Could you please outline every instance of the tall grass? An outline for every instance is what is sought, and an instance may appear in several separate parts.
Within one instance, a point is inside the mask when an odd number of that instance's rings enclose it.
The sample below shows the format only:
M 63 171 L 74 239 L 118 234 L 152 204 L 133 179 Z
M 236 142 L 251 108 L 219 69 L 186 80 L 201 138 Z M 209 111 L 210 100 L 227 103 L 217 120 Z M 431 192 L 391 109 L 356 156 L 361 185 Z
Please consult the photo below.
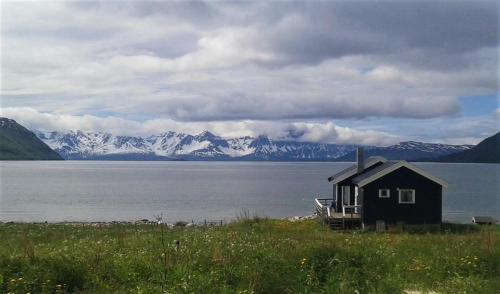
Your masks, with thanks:
M 36 225 L 0 224 L 0 293 L 66 293 L 70 292 L 93 293 L 352 293 L 401 293 L 406 290 L 433 291 L 441 293 L 496 293 L 500 286 L 500 230 L 498 226 L 472 230 L 457 231 L 447 230 L 443 233 L 407 232 L 370 233 L 358 232 L 333 232 L 315 220 L 296 222 L 263 219 L 247 214 L 239 220 L 225 226 L 170 228 L 162 224 L 136 225 L 117 224 L 106 226 L 56 224 Z

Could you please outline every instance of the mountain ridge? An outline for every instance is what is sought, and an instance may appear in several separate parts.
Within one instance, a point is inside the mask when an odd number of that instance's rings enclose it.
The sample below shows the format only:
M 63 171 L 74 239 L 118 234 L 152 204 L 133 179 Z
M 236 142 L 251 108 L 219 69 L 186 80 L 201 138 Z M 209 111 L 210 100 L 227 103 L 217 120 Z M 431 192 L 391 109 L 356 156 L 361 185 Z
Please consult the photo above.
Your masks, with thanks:
M 391 160 L 397 160 L 420 161 L 420 160 L 431 161 L 440 157 L 469 149 L 473 147 L 473 145 L 455 145 L 436 143 L 428 143 L 413 141 L 404 141 L 397 144 L 385 147 L 374 147 L 368 150 L 365 150 L 365 157 L 374 156 L 381 156 Z M 355 161 L 356 156 L 355 152 L 351 152 L 338 159 L 340 161 Z
M 440 157 L 435 161 L 442 162 L 448 162 L 481 163 L 500 163 L 500 132 L 497 133 L 483 140 L 475 146 L 470 149 Z
M 348 144 L 332 144 L 270 139 L 266 136 L 250 137 L 224 138 L 207 131 L 194 135 L 169 131 L 145 137 L 137 136 L 118 136 L 105 132 L 86 132 L 78 130 L 65 133 L 55 132 L 36 132 L 38 137 L 66 159 L 95 160 L 117 159 L 128 160 L 233 160 L 256 161 L 354 161 L 355 150 L 360 145 Z M 469 149 L 472 145 L 454 145 L 427 143 L 409 141 L 386 147 L 364 146 L 366 156 L 381 155 L 391 159 L 401 159 L 412 160 L 425 157 L 433 158 Z
M 0 160 L 62 160 L 61 156 L 54 151 L 37 137 L 35 134 L 16 122 L 17 121 L 11 119 L 0 117 Z

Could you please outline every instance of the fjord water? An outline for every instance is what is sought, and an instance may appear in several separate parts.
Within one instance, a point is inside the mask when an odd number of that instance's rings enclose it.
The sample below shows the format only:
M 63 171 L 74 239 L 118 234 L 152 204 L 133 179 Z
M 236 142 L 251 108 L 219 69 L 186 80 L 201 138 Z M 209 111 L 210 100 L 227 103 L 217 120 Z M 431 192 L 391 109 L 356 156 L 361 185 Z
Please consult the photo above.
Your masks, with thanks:
M 277 218 L 311 214 L 313 210 L 313 199 L 317 197 L 332 197 L 332 186 L 326 178 L 351 164 L 324 162 L 315 163 L 295 162 L 154 162 L 98 161 L 1 161 L 0 166 L 0 221 L 50 222 L 63 221 L 126 221 L 142 219 L 152 219 L 161 214 L 169 222 L 177 221 L 230 220 L 245 211 L 262 216 Z M 470 222 L 472 215 L 490 215 L 500 219 L 500 192 L 499 188 L 500 164 L 464 164 L 416 163 L 422 168 L 448 182 L 450 187 L 444 191 L 443 216 L 445 220 L 457 222 Z

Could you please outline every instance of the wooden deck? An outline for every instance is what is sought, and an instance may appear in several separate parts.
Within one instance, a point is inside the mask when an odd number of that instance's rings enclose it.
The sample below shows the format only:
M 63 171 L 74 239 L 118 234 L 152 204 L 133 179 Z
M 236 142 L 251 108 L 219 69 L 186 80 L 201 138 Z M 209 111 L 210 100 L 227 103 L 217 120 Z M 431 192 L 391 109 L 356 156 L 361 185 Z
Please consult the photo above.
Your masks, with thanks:
M 340 219 L 355 220 L 359 220 L 361 219 L 361 215 L 359 213 L 355 213 L 351 214 L 347 213 L 346 215 L 343 215 L 343 213 L 335 212 L 330 212 L 330 216 L 328 216 L 328 218 L 333 219 Z
M 335 230 L 344 229 L 350 229 L 362 226 L 361 225 L 361 214 L 357 212 L 361 211 L 361 206 L 356 206 L 352 205 L 343 207 L 343 212 L 336 212 L 331 210 L 331 203 L 334 199 L 319 198 L 315 198 L 315 205 L 318 216 L 322 217 L 325 221 L 331 228 Z

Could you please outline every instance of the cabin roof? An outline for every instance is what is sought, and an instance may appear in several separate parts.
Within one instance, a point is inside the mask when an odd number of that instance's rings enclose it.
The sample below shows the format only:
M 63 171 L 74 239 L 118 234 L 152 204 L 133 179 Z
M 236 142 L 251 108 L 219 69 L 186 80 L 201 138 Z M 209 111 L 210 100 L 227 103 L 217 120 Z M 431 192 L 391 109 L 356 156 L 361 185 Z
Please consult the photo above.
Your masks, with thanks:
M 356 175 L 357 171 L 357 164 L 355 164 L 339 172 L 328 178 L 328 181 L 333 182 L 335 184 L 348 178 L 354 175 Z M 380 162 L 384 163 L 384 162 L 388 161 L 384 158 L 379 156 L 372 156 L 374 157 L 370 157 L 364 161 L 364 168 L 366 169 Z
M 400 161 L 390 160 L 372 169 L 362 173 L 354 178 L 353 179 L 353 183 L 358 183 L 364 180 L 365 179 L 369 178 L 374 175 L 398 163 Z
M 352 182 L 359 187 L 365 186 L 366 185 L 400 168 L 405 167 L 439 184 L 444 187 L 447 187 L 447 183 L 412 164 L 409 163 L 403 160 L 399 161 L 395 161 L 391 160 L 385 162 L 381 165 L 362 173 L 359 175 L 353 178 Z

